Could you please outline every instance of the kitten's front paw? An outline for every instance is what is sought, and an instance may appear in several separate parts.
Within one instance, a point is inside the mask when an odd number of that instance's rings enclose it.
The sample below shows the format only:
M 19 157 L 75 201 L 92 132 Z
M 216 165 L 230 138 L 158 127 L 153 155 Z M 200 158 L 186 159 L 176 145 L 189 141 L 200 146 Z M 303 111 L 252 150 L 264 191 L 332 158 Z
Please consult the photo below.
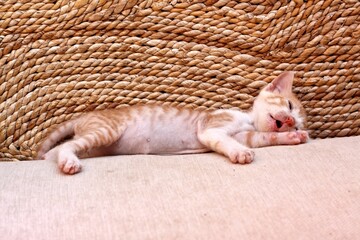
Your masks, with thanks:
M 309 135 L 307 131 L 301 130 L 300 130 L 296 131 L 296 132 L 300 140 L 300 143 L 304 143 L 308 141 L 309 139 Z
M 82 167 L 79 159 L 74 155 L 67 155 L 69 156 L 65 156 L 59 157 L 58 164 L 58 166 L 63 173 L 70 174 L 72 175 L 77 173 L 80 172 Z
M 309 139 L 309 136 L 307 132 L 302 130 L 298 130 L 296 131 L 287 133 L 286 137 L 287 137 L 286 145 L 287 144 L 294 145 L 304 143 Z
M 232 163 L 238 163 L 242 164 L 251 163 L 254 159 L 255 154 L 254 153 L 252 150 L 248 149 L 245 150 L 237 151 L 229 155 L 229 158 Z

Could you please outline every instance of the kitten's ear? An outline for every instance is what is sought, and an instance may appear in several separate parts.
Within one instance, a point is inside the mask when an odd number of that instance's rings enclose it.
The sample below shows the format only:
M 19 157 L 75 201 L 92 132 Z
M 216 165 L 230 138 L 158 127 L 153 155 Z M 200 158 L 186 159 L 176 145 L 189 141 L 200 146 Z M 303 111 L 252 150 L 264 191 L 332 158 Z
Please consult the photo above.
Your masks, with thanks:
M 289 71 L 285 71 L 287 72 L 284 72 L 277 77 L 270 83 L 265 87 L 265 90 L 268 91 L 273 92 L 277 92 L 281 94 L 288 94 L 292 92 L 292 87 L 294 76 L 294 72 Z

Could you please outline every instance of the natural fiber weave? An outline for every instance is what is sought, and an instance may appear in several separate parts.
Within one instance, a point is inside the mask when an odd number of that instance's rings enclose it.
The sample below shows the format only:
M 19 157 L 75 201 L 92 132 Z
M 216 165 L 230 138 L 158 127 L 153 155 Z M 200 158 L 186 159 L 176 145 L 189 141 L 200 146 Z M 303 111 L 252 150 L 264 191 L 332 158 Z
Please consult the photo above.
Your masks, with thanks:
M 327 137 L 359 135 L 360 81 L 360 2 L 356 0 L 316 0 L 312 1 L 260 0 L 231 1 L 227 0 L 164 0 L 160 1 L 134 0 L 129 1 L 119 0 L 112 1 L 102 0 L 9 0 L 0 2 L 0 160 L 31 159 L 35 154 L 34 149 L 47 132 L 49 127 L 62 122 L 82 112 L 95 109 L 112 108 L 122 104 L 132 104 L 150 102 L 164 102 L 168 104 L 204 108 L 228 108 L 232 107 L 249 108 L 261 87 L 285 70 L 296 71 L 295 90 L 306 108 L 312 137 Z

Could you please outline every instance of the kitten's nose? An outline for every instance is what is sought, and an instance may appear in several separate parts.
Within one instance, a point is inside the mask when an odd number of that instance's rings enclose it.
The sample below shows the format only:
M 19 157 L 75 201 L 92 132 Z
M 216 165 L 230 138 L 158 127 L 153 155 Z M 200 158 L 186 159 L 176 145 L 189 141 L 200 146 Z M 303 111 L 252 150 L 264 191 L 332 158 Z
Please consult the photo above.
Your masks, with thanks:
M 295 124 L 295 120 L 292 116 L 288 116 L 287 118 L 286 116 L 285 122 L 289 127 L 293 127 Z

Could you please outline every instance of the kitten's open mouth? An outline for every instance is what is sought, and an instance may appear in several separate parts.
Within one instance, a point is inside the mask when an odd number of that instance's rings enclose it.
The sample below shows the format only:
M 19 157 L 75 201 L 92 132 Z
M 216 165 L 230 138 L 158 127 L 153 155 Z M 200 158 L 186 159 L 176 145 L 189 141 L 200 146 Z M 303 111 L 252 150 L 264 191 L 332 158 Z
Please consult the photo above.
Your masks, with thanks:
M 274 118 L 270 113 L 270 116 L 275 122 L 276 127 L 279 129 L 283 126 L 283 122 Z

